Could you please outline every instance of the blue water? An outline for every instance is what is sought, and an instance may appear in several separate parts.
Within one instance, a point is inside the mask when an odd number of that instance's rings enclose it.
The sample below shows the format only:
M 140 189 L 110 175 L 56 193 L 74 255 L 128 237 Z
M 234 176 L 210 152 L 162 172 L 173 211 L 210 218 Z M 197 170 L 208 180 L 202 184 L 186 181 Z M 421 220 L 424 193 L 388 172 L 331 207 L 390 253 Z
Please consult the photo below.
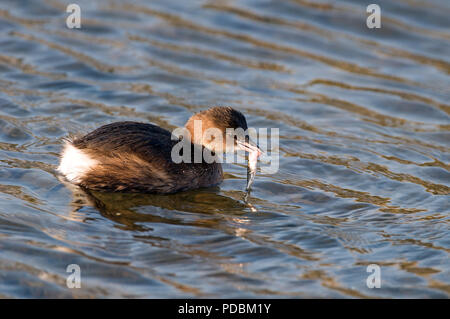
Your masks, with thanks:
M 417 0 L 377 1 L 382 11 L 382 29 L 367 29 L 365 4 L 360 1 L 264 0 L 215 1 L 98 1 L 76 0 L 81 8 L 81 29 L 68 29 L 65 24 L 67 2 L 59 0 L 0 1 L 0 298 L 86 297 L 134 297 L 157 298 L 183 297 L 248 298 L 258 297 L 405 298 L 448 298 L 450 294 L 449 232 L 450 154 L 450 2 Z M 103 124 L 124 120 L 151 122 L 170 129 L 183 125 L 192 113 L 215 105 L 230 105 L 244 112 L 251 127 L 280 128 L 279 169 L 275 174 L 257 173 L 249 206 L 243 202 L 246 174 L 243 164 L 225 164 L 225 180 L 219 187 L 169 195 L 88 194 L 64 181 L 55 171 L 63 139 L 70 134 L 86 133 Z M 81 270 L 81 289 L 69 289 L 66 284 L 69 264 L 78 264 Z M 370 263 L 380 266 L 381 287 L 369 289 L 366 283 Z

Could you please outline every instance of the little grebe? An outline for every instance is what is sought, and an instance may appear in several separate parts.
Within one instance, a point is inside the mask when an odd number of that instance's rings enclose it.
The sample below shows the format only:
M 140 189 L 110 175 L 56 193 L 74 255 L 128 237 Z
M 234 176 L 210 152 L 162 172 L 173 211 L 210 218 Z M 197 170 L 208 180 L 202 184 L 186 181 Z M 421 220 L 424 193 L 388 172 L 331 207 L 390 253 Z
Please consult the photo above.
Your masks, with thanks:
M 103 126 L 84 136 L 67 142 L 64 146 L 58 171 L 64 175 L 69 181 L 87 189 L 98 191 L 144 193 L 170 193 L 217 185 L 223 180 L 223 173 L 221 165 L 218 161 L 205 161 L 202 156 L 200 161 L 177 162 L 172 160 L 172 151 L 174 147 L 181 140 L 174 137 L 171 132 L 155 125 L 135 122 L 118 122 Z M 242 113 L 230 107 L 214 107 L 207 110 L 194 114 L 185 125 L 185 129 L 192 137 L 188 144 L 192 151 L 191 155 L 194 160 L 195 148 L 202 150 L 207 149 L 213 154 L 221 152 L 228 152 L 241 149 L 250 153 L 248 165 L 248 188 L 252 181 L 256 167 L 257 158 L 261 153 L 259 147 L 248 138 L 246 119 Z M 211 128 L 219 129 L 222 139 L 208 136 L 202 132 Z M 232 139 L 226 138 L 229 133 L 228 129 L 242 129 L 240 134 L 235 134 Z M 194 134 L 196 121 L 201 121 L 201 134 Z

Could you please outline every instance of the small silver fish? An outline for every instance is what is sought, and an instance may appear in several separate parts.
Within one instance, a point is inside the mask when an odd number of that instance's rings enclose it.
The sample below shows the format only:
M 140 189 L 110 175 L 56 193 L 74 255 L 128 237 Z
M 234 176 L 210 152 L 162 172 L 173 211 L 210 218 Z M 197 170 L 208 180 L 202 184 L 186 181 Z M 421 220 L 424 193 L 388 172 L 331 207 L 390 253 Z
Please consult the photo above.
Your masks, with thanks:
M 247 181 L 245 201 L 248 197 L 256 174 L 258 157 L 262 154 L 262 152 L 258 145 L 254 142 L 250 140 L 248 136 L 245 138 L 245 142 L 237 140 L 239 147 L 249 153 L 248 157 L 247 172 Z
M 254 181 L 254 178 L 256 174 L 257 168 L 257 162 L 258 158 L 261 153 L 260 153 L 259 149 L 256 151 L 250 152 L 248 157 L 247 174 L 247 181 L 246 192 L 249 192 Z

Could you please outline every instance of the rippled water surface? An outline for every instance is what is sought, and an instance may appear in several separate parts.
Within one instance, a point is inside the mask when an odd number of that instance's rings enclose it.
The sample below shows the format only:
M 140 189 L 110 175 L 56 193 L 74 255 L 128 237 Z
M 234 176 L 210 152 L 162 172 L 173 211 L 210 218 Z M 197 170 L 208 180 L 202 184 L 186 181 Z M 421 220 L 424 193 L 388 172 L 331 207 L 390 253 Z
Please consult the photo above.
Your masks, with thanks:
M 450 154 L 450 3 L 446 1 L 407 0 L 377 1 L 382 10 L 382 29 L 367 29 L 365 3 L 361 1 L 266 0 L 218 1 L 100 1 L 76 0 L 82 11 L 82 28 L 70 30 L 65 26 L 67 0 L 0 0 L 0 297 L 317 297 L 448 298 L 450 294 L 449 232 Z M 225 164 L 226 179 L 219 187 L 169 195 L 88 194 L 68 184 L 55 173 L 62 140 L 70 134 L 84 132 L 113 121 L 132 120 L 151 122 L 170 129 L 183 125 L 192 113 L 213 105 L 230 105 L 244 111 L 251 127 L 280 128 L 279 169 L 276 174 L 258 173 L 250 201 L 257 212 L 243 202 L 246 172 L 242 164 Z M 81 289 L 66 288 L 66 266 L 77 263 L 81 268 Z M 368 264 L 381 266 L 381 288 L 369 289 L 366 284 Z

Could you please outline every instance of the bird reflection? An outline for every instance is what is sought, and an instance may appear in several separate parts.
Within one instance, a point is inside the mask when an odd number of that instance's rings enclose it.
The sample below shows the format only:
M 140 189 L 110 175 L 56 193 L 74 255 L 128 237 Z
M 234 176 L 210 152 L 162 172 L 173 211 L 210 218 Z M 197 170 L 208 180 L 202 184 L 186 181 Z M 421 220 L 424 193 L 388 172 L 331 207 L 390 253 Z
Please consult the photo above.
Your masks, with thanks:
M 148 223 L 161 223 L 202 227 L 215 228 L 226 219 L 239 217 L 249 211 L 253 211 L 249 204 L 236 199 L 219 194 L 220 189 L 216 187 L 167 195 L 150 194 L 114 193 L 95 192 L 72 185 L 73 199 L 72 205 L 73 210 L 71 215 L 79 218 L 81 209 L 87 206 L 91 206 L 97 209 L 102 216 L 119 224 L 122 229 L 138 231 L 149 231 Z M 190 215 L 180 216 L 180 212 L 192 213 Z

